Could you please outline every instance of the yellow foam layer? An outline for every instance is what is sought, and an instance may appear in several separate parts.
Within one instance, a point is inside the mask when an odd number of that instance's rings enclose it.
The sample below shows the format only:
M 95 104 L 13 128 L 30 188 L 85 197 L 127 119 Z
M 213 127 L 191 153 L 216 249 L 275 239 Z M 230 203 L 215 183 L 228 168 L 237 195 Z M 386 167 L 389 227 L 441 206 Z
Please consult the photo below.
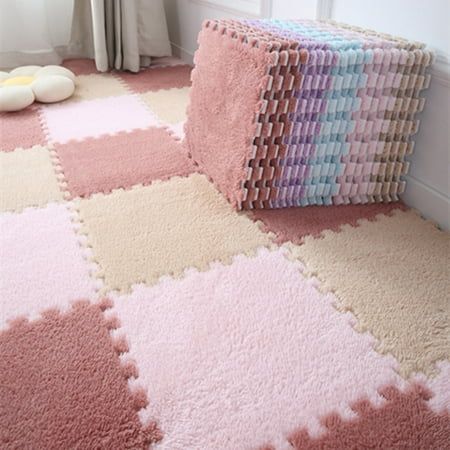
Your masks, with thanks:
M 18 76 L 16 77 L 12 77 L 5 80 L 0 84 L 3 86 L 10 86 L 27 85 L 32 83 L 35 79 L 35 77 L 29 76 Z

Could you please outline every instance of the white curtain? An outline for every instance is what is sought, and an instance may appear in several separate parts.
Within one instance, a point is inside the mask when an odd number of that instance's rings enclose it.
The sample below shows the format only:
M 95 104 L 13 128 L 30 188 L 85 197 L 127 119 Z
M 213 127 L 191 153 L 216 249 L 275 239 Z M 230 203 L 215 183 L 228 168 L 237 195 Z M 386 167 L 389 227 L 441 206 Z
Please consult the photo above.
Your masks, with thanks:
M 149 65 L 152 57 L 169 56 L 171 52 L 164 9 L 163 0 L 0 0 L 0 69 L 9 69 L 22 65 L 35 64 L 39 65 L 58 64 L 66 57 L 83 57 L 95 59 L 98 70 L 103 71 L 113 68 L 137 72 L 140 67 Z
M 73 8 L 73 0 L 0 0 L 0 67 L 4 69 L 14 68 L 21 65 L 36 64 L 40 65 L 51 64 L 58 64 L 66 55 L 67 44 L 69 43 Z
M 75 0 L 73 19 L 72 32 L 69 48 L 73 55 L 89 57 L 95 59 L 96 66 L 99 71 L 106 71 L 112 68 L 119 70 L 139 71 L 140 67 L 150 65 L 151 57 L 170 56 L 171 50 L 163 2 L 162 0 Z

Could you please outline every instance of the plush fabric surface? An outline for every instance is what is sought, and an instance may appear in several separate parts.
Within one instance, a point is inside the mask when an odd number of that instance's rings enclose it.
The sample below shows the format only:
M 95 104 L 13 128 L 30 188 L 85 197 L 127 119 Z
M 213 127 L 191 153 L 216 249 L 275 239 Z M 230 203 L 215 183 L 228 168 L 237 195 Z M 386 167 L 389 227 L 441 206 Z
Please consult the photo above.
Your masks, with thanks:
M 85 232 L 102 269 L 106 285 L 111 289 L 128 290 L 132 284 L 141 282 L 153 284 L 163 275 L 180 276 L 184 270 L 193 267 L 205 270 L 212 261 L 227 261 L 235 254 L 253 251 L 260 246 L 269 245 L 269 238 L 259 230 L 256 224 L 246 217 L 235 214 L 231 207 L 204 176 L 199 174 L 193 174 L 187 178 L 174 178 L 167 182 L 156 183 L 150 186 L 116 191 L 109 196 L 97 195 L 78 202 L 79 213 L 82 224 L 82 232 Z M 117 246 L 120 241 L 125 245 Z
M 366 401 L 355 404 L 352 408 L 360 414 L 357 420 L 345 422 L 335 413 L 327 417 L 322 421 L 328 430 L 327 434 L 316 440 L 312 440 L 304 430 L 291 435 L 290 441 L 296 450 L 342 450 L 350 448 L 446 448 L 448 444 L 447 437 L 450 429 L 447 415 L 432 411 L 427 404 L 431 394 L 419 387 L 413 386 L 403 393 L 393 388 L 388 388 L 382 391 L 382 395 L 387 401 L 381 408 L 375 408 Z
M 28 208 L 20 213 L 4 213 L 0 218 L 1 265 L 0 269 L 1 281 L 0 287 L 1 299 L 1 309 L 0 322 L 3 327 L 7 320 L 22 315 L 34 318 L 47 309 L 55 307 L 63 309 L 70 305 L 70 301 L 82 298 L 92 298 L 95 294 L 98 281 L 90 277 L 91 265 L 86 261 L 87 251 L 80 246 L 79 237 L 74 232 L 69 204 L 59 204 L 51 203 L 42 208 Z
M 186 111 L 189 101 L 189 87 L 182 88 L 174 88 L 165 90 L 151 91 L 142 94 L 142 97 L 152 111 L 164 122 L 174 125 L 185 121 L 186 117 Z
M 148 184 L 155 180 L 167 179 L 173 176 L 185 176 L 193 172 L 195 168 L 192 162 L 185 153 L 180 151 L 180 144 L 174 139 L 162 128 L 151 127 L 143 130 L 135 130 L 129 133 L 120 133 L 114 136 L 104 135 L 88 141 L 72 141 L 66 144 L 55 144 L 55 151 L 67 184 L 67 188 L 72 197 L 85 197 L 97 192 L 109 193 L 116 188 L 127 188 L 139 183 Z M 129 145 L 130 139 L 134 145 Z M 121 170 L 116 170 L 119 165 Z
M 148 110 L 136 95 L 125 95 L 116 97 L 98 98 L 83 102 L 69 102 L 42 108 L 42 118 L 44 125 L 48 130 L 49 139 L 54 142 L 65 143 L 72 140 L 80 140 L 90 137 L 98 137 L 104 134 L 109 134 L 141 128 L 145 128 L 158 123 L 156 116 Z
M 323 282 L 323 286 L 334 291 L 340 299 L 339 306 L 352 311 L 358 319 L 362 331 L 369 330 L 379 341 L 378 348 L 381 352 L 394 354 L 400 364 L 400 372 L 407 377 L 414 372 L 430 372 L 434 361 L 445 359 L 450 352 L 450 304 L 448 296 L 450 289 L 449 266 L 445 263 L 450 255 L 450 241 L 446 235 L 438 230 L 431 224 L 427 224 L 412 211 L 395 211 L 391 217 L 381 217 L 375 222 L 367 222 L 363 228 L 343 227 L 337 235 L 325 231 L 322 239 L 305 238 L 304 245 L 293 248 L 293 253 L 306 262 L 309 270 L 318 276 Z M 368 241 L 366 232 L 372 237 Z M 434 280 L 433 284 L 429 285 L 429 280 Z M 443 263 L 435 265 L 436 260 Z
M 246 55 L 241 49 L 242 44 L 237 40 L 225 41 L 220 34 L 204 28 L 199 35 L 200 48 L 196 55 L 197 65 L 193 72 L 193 88 L 188 111 L 190 119 L 186 125 L 187 146 L 197 164 L 208 169 L 206 173 L 235 206 L 242 198 L 241 181 L 245 178 L 246 170 L 245 163 L 252 151 L 253 144 L 250 137 L 255 134 L 256 126 L 254 118 L 258 111 L 261 92 L 270 60 L 268 54 L 261 49 L 253 48 Z M 211 151 L 219 138 L 221 142 L 221 152 Z M 223 120 L 224 115 L 230 118 L 227 121 Z M 242 82 L 236 83 L 236 80 L 242 78 Z
M 11 329 L 1 334 L 0 344 L 3 351 L 0 361 L 0 370 L 2 374 L 1 393 L 2 410 L 8 409 L 9 414 L 0 416 L 2 447 L 22 448 L 143 448 L 160 437 L 160 432 L 153 423 L 143 429 L 136 414 L 136 407 L 146 405 L 145 394 L 139 391 L 130 394 L 126 379 L 135 372 L 134 367 L 122 368 L 116 353 L 121 351 L 120 345 L 114 346 L 107 332 L 112 325 L 106 322 L 99 307 L 85 302 L 77 305 L 70 313 L 61 316 L 57 311 L 47 311 L 41 320 L 30 324 L 19 322 Z
M 353 204 L 398 201 L 405 188 L 409 163 L 404 157 L 412 153 L 415 135 L 419 125 L 419 115 L 425 104 L 424 91 L 431 80 L 426 68 L 432 64 L 433 54 L 422 44 L 330 21 L 263 19 L 212 19 L 204 21 L 199 35 L 192 81 L 192 90 L 186 132 L 186 138 L 192 157 L 239 209 L 261 209 L 293 206 Z
M 378 214 L 390 215 L 392 211 L 398 209 L 402 210 L 406 208 L 400 201 L 395 203 L 362 205 L 349 205 L 344 208 L 331 205 L 325 208 L 320 206 L 310 206 L 302 208 L 285 208 L 278 210 L 255 210 L 251 212 L 251 216 L 256 220 L 260 221 L 264 229 L 275 234 L 277 243 L 292 242 L 298 244 L 302 243 L 304 237 L 309 236 L 316 238 L 320 237 L 323 231 L 328 230 L 339 232 L 342 225 L 346 224 L 354 226 L 358 226 L 358 220 L 364 219 L 371 220 L 375 220 Z
M 86 100 L 114 96 L 118 96 L 126 94 L 127 90 L 125 85 L 115 78 L 104 74 L 87 74 L 85 75 L 79 75 L 76 80 L 77 88 L 75 93 L 71 98 L 71 100 Z
M 48 202 L 62 200 L 62 193 L 59 188 L 57 177 L 54 171 L 50 154 L 48 148 L 42 147 L 37 145 L 29 149 L 18 149 L 13 152 L 0 152 L 0 165 L 2 172 L 0 179 L 0 211 L 13 211 L 18 212 L 27 207 L 32 206 L 45 206 Z
M 381 386 L 402 383 L 395 371 L 395 360 L 375 353 L 371 345 L 373 337 L 360 335 L 352 328 L 350 315 L 340 314 L 333 306 L 334 296 L 321 294 L 301 273 L 301 267 L 288 261 L 280 250 L 272 252 L 261 250 L 254 258 L 237 256 L 230 266 L 217 265 L 206 273 L 190 273 L 182 280 L 167 280 L 152 288 L 137 286 L 132 295 L 115 298 L 115 308 L 122 321 L 122 331 L 130 340 L 130 355 L 141 368 L 141 381 L 151 387 L 149 393 L 153 406 L 147 413 L 150 418 L 157 416 L 167 436 L 160 448 L 240 448 L 247 442 L 257 446 L 270 442 L 278 448 L 283 447 L 284 433 L 303 423 L 315 436 L 321 431 L 316 419 L 331 410 L 349 418 L 354 417 L 347 404 L 363 396 L 375 402 L 380 401 L 377 390 Z M 179 313 L 186 308 L 187 298 L 190 304 L 186 314 Z M 278 273 L 276 284 L 272 277 Z M 234 433 L 223 433 L 224 428 Z
M 140 74 L 96 74 L 91 61 L 71 60 L 64 64 L 83 78 L 73 99 L 60 105 L 40 106 L 1 118 L 0 311 L 0 448 L 33 448 L 168 449 L 172 450 L 261 449 L 445 449 L 450 441 L 449 236 L 400 203 L 388 205 L 313 207 L 272 211 L 236 212 L 206 176 L 189 160 L 183 137 L 183 122 L 188 101 L 190 67 L 167 57 Z M 239 120 L 222 121 L 219 127 L 225 139 Z M 246 106 L 236 97 L 235 112 Z
M 20 112 L 4 113 L 0 113 L 0 151 L 12 151 L 19 147 L 28 148 L 37 145 L 42 145 L 46 143 L 45 133 L 41 125 L 39 118 L 38 109 L 32 106 Z

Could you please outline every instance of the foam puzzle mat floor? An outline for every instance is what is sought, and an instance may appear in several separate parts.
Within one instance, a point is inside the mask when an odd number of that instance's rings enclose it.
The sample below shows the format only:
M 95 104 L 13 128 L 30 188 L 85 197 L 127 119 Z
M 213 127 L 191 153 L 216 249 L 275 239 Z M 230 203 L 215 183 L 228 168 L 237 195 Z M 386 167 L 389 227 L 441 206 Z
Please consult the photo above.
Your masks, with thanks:
M 189 158 L 183 142 L 183 124 L 189 97 L 191 67 L 171 57 L 137 74 L 97 73 L 91 60 L 71 60 L 64 63 L 79 76 L 75 97 L 59 105 L 35 105 L 19 113 L 1 114 L 0 167 L 1 284 L 0 289 L 0 447 L 7 449 L 27 448 L 258 449 L 446 449 L 450 441 L 450 236 L 401 203 L 335 206 L 236 212 Z

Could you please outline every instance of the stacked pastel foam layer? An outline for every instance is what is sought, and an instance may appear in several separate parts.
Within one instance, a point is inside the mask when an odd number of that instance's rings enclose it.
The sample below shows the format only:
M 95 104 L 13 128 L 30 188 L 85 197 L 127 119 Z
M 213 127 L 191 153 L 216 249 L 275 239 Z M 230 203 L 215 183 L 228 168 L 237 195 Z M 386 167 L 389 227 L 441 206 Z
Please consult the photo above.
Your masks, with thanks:
M 273 20 L 222 20 L 206 22 L 199 38 L 200 47 L 196 55 L 189 120 L 186 129 L 190 154 L 238 208 L 271 208 L 320 204 L 365 203 L 377 201 L 395 201 L 405 188 L 404 176 L 409 166 L 405 159 L 413 150 L 412 137 L 418 129 L 417 115 L 425 104 L 420 92 L 430 83 L 425 71 L 433 57 L 422 45 L 389 36 L 329 22 Z M 206 117 L 207 111 L 195 91 L 206 93 L 206 86 L 213 87 L 215 82 L 220 83 L 222 94 L 209 102 L 219 114 L 229 114 L 237 83 L 244 83 L 243 72 L 266 65 L 258 74 L 257 93 L 249 87 L 247 100 L 254 106 L 254 129 L 237 124 L 230 139 L 223 135 L 228 132 L 215 125 L 207 129 L 218 132 L 216 142 L 209 137 L 207 149 L 199 134 L 199 127 L 194 120 L 212 124 L 217 118 Z M 236 80 L 226 79 L 212 67 L 204 69 L 207 63 L 229 53 L 231 64 L 241 64 L 241 71 Z M 221 159 L 206 157 L 205 152 L 222 153 Z M 214 40 L 215 50 L 210 41 L 214 33 L 221 38 Z M 227 151 L 235 155 L 227 160 Z M 248 65 L 242 61 L 248 55 Z
M 330 36 L 335 42 L 333 47 L 317 37 L 317 30 L 302 29 L 291 31 L 291 23 L 287 22 L 289 26 L 286 30 L 282 29 L 281 34 L 297 41 L 307 48 L 309 55 L 306 64 L 299 69 L 303 75 L 303 82 L 300 90 L 295 93 L 297 104 L 295 111 L 289 114 L 288 118 L 293 124 L 291 131 L 284 136 L 284 142 L 287 146 L 286 157 L 279 159 L 276 164 L 282 167 L 281 175 L 277 181 L 279 188 L 278 194 L 272 202 L 275 206 L 289 206 L 298 199 L 302 204 L 321 203 L 331 199 L 331 195 L 338 193 L 339 186 L 336 182 L 336 176 L 344 171 L 340 156 L 347 153 L 349 145 L 345 143 L 345 135 L 353 129 L 355 123 L 351 119 L 351 112 L 358 107 L 351 95 L 344 96 L 351 89 L 355 90 L 364 82 L 359 71 L 354 70 L 358 58 L 362 63 L 363 53 L 348 50 L 359 47 L 352 41 L 343 41 Z M 337 58 L 330 49 L 332 47 L 347 51 L 348 58 Z M 254 22 L 275 33 L 279 30 L 272 22 Z

